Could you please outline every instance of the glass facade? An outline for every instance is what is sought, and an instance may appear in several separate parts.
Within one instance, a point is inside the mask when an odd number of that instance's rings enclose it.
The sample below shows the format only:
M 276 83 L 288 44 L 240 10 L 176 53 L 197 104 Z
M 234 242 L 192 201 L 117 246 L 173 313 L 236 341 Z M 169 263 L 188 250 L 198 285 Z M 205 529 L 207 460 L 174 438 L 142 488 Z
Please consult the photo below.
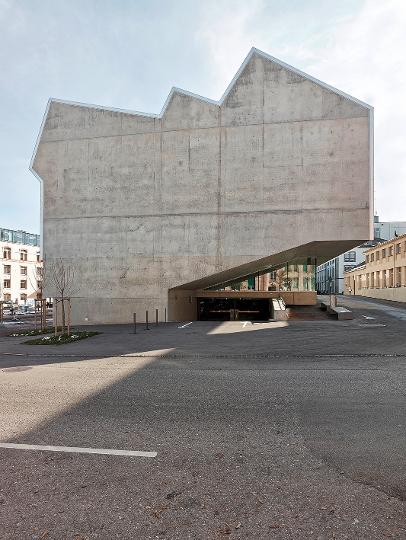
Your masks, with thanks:
M 0 228 L 0 241 L 7 242 L 16 243 L 34 246 L 40 246 L 40 235 L 34 234 L 19 230 L 15 230 Z

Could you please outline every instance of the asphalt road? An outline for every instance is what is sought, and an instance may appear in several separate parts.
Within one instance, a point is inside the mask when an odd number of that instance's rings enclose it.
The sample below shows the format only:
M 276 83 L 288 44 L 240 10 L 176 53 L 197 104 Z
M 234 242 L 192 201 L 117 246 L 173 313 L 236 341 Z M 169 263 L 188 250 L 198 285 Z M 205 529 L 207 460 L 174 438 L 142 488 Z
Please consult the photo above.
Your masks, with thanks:
M 28 347 L 18 338 L 0 337 L 0 438 L 2 442 L 147 451 L 158 452 L 155 458 L 68 453 L 0 448 L 0 535 L 2 539 L 196 539 L 238 538 L 313 539 L 359 539 L 406 538 L 406 446 L 405 425 L 406 309 L 383 303 L 347 298 L 356 314 L 355 321 L 296 321 L 287 324 L 195 323 L 183 328 L 171 324 L 132 335 L 129 327 L 109 327 L 101 336 L 63 347 Z

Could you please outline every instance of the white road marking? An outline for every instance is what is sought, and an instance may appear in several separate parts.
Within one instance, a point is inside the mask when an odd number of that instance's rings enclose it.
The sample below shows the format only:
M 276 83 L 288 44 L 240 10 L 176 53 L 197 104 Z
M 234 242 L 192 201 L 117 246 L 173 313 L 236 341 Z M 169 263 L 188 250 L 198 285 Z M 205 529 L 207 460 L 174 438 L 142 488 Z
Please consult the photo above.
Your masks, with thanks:
M 370 316 L 362 315 L 365 319 L 370 320 L 375 320 L 375 318 Z
M 248 321 L 245 321 L 243 324 L 243 328 L 245 328 L 248 323 Z
M 148 452 L 140 451 L 122 450 L 112 449 L 90 448 L 72 447 L 60 446 L 34 445 L 27 444 L 5 443 L 0 443 L 0 448 L 23 450 L 32 450 L 45 451 L 58 452 L 73 453 L 94 454 L 112 455 L 132 457 L 147 457 L 152 458 L 157 456 L 157 452 Z
M 192 325 L 192 322 L 188 322 L 190 323 L 187 323 L 183 325 L 178 327 L 179 329 L 184 328 L 190 325 L 191 323 Z
M 368 323 L 364 324 L 362 323 L 357 325 L 360 327 L 367 328 L 384 327 L 388 326 L 386 324 L 378 323 Z

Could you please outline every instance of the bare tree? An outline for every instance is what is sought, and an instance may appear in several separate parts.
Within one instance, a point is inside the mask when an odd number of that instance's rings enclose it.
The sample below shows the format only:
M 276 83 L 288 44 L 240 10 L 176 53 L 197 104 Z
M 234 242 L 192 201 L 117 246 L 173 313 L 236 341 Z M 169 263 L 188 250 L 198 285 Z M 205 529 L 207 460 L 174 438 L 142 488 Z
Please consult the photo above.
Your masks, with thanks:
M 67 301 L 70 307 L 70 297 L 76 293 L 78 289 L 75 288 L 75 272 L 73 266 L 64 262 L 61 258 L 46 264 L 45 268 L 44 277 L 46 276 L 47 283 L 53 286 L 53 287 L 56 292 L 56 300 L 60 300 L 62 311 L 61 315 L 62 329 L 64 331 L 66 324 L 65 302 Z M 55 321 L 55 325 L 57 326 L 57 321 Z

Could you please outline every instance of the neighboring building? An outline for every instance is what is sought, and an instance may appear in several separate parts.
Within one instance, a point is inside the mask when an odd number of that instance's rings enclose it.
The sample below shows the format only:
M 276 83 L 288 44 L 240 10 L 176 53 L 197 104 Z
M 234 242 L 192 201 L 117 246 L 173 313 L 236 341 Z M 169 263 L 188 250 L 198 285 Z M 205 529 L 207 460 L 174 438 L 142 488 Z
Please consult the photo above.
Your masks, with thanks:
M 406 221 L 398 222 L 379 222 L 379 216 L 375 216 L 374 223 L 374 238 L 379 239 L 390 240 L 396 236 L 400 236 L 406 233 Z
M 344 272 L 348 271 L 356 267 L 360 264 L 365 261 L 365 251 L 371 247 L 376 245 L 380 242 L 377 240 L 373 240 L 364 243 L 318 266 L 316 272 L 316 284 L 318 293 L 323 294 L 344 294 Z
M 209 301 L 211 309 L 203 316 L 210 317 L 219 298 L 227 313 L 228 287 L 280 269 L 279 275 L 287 264 L 313 267 L 373 238 L 373 197 L 372 182 L 373 156 L 372 107 L 256 49 L 252 49 L 219 102 L 173 87 L 160 114 L 147 114 L 54 100 L 49 101 L 30 168 L 42 183 L 43 249 L 47 262 L 61 259 L 75 268 L 77 292 L 72 299 L 72 319 L 75 324 L 130 322 L 135 311 L 142 322 L 146 311 L 158 309 L 162 320 L 166 311 L 169 320 L 195 320 Z M 293 303 L 316 303 L 314 271 L 303 279 L 298 275 L 287 279 L 284 291 L 250 290 L 231 291 L 248 306 L 253 297 L 266 308 L 271 297 L 280 294 Z M 56 296 L 51 287 L 45 295 Z M 297 284 L 297 292 L 288 291 Z
M 344 274 L 344 279 L 345 283 L 344 290 L 344 294 L 360 295 L 369 297 L 389 300 L 406 302 L 406 234 L 382 243 L 375 247 L 368 249 L 365 253 L 365 263 L 362 265 Z
M 0 249 L 1 263 L 0 301 L 11 301 L 16 304 L 22 305 L 34 301 L 42 287 L 42 264 L 40 258 L 40 244 L 39 235 L 32 234 L 21 231 L 0 228 Z
M 381 242 L 406 233 L 406 222 L 379 222 L 379 216 L 374 215 L 374 241 L 369 241 L 318 266 L 316 274 L 317 291 L 322 294 L 344 294 L 344 272 L 348 271 L 358 266 L 365 261 L 365 251 Z

